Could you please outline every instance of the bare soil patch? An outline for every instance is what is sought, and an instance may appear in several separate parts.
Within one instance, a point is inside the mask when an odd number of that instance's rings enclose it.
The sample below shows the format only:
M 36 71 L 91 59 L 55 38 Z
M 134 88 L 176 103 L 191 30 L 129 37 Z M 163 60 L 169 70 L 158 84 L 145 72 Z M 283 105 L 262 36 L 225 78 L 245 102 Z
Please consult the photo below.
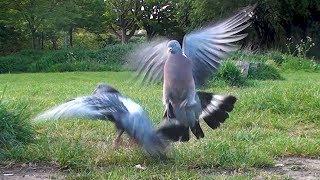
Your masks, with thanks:
M 206 176 L 215 175 L 231 176 L 236 175 L 244 175 L 255 174 L 255 179 L 265 179 L 268 177 L 273 177 L 286 178 L 298 180 L 320 180 L 320 159 L 316 159 L 297 157 L 285 157 L 277 160 L 275 165 L 272 167 L 258 169 L 242 170 L 229 170 L 220 168 L 212 169 L 202 169 L 202 174 Z M 28 163 L 30 164 L 8 165 L 4 166 L 0 164 L 0 180 L 33 180 L 60 179 L 64 179 L 67 173 L 63 171 L 56 165 L 44 165 L 34 164 Z M 194 170 L 198 168 L 193 167 Z
M 5 165 L 7 166 L 0 165 L 0 172 L 1 172 L 0 176 L 0 180 L 21 180 L 19 179 L 28 180 L 40 180 L 55 179 L 64 179 L 64 174 L 57 165 L 44 165 L 34 164 L 28 163 L 30 164 L 21 164 Z
M 275 167 L 263 170 L 264 173 L 279 175 L 293 179 L 302 180 L 319 180 L 320 178 L 320 159 L 315 159 L 296 157 L 286 157 L 288 158 L 283 158 L 279 159 L 275 165 Z
M 238 169 L 209 168 L 201 169 L 200 172 L 205 176 L 239 176 L 243 175 L 248 176 L 252 176 L 256 179 L 268 179 L 272 178 L 279 179 L 283 179 L 306 180 L 320 180 L 320 159 L 316 159 L 297 157 L 287 157 L 278 159 L 273 167 L 263 168 Z

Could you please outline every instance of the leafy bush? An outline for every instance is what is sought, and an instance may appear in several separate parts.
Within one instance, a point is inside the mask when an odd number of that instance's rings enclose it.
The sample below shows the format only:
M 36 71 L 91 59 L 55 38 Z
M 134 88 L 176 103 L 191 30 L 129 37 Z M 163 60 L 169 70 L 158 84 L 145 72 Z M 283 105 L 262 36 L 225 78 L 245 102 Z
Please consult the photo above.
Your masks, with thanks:
M 65 49 L 54 51 L 24 51 L 16 54 L 3 57 L 0 57 L 0 73 L 21 72 L 53 72 L 76 71 L 119 71 L 123 70 L 122 65 L 124 62 L 124 58 L 127 53 L 131 51 L 136 44 L 134 43 L 130 43 L 125 45 L 119 44 L 114 45 L 110 46 L 106 46 L 104 49 L 96 50 L 74 49 Z
M 241 51 L 237 51 L 233 53 L 232 53 L 228 59 L 228 60 L 233 61 L 238 61 L 255 62 L 265 62 L 269 60 L 271 58 L 266 54 L 255 53 L 249 52 Z
M 277 51 L 273 51 L 268 54 L 268 55 L 278 66 L 282 65 L 282 64 L 285 60 L 285 59 L 282 53 L 281 53 Z
M 245 81 L 245 80 L 241 73 L 239 69 L 234 63 L 230 61 L 225 61 L 220 67 L 218 71 L 215 75 L 215 81 L 219 81 L 220 80 L 224 81 L 228 84 L 232 86 L 240 86 L 244 85 Z
M 296 57 L 290 55 L 286 55 L 286 57 L 285 61 L 282 65 L 281 68 L 284 70 L 293 70 L 295 71 L 300 70 L 313 72 L 320 71 L 320 64 L 314 61 L 313 60 Z
M 34 131 L 32 126 L 28 120 L 29 119 L 29 115 L 25 113 L 25 106 L 17 105 L 19 106 L 11 107 L 10 109 L 9 105 L 2 100 L 0 100 L 0 150 L 15 147 L 32 141 L 34 136 Z
M 315 72 L 320 70 L 320 64 L 313 60 L 305 58 L 300 57 L 296 57 L 291 55 L 284 54 L 278 51 L 272 51 L 268 53 L 249 53 L 242 51 L 238 51 L 233 53 L 232 53 L 228 60 L 235 61 L 240 61 L 255 62 L 264 63 L 268 65 L 273 65 L 283 70 L 295 70 L 293 71 L 299 70 Z
M 250 67 L 248 73 L 248 78 L 262 80 L 269 80 L 267 79 L 273 80 L 282 79 L 282 78 L 278 70 L 274 67 L 265 63 L 258 63 L 256 67 L 257 68 Z

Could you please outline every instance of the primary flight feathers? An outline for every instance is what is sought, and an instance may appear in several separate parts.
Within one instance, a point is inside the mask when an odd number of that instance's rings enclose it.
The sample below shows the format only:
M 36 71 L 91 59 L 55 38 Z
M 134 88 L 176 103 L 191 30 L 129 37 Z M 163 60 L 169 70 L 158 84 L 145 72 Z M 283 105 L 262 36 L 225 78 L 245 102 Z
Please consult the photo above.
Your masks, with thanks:
M 222 59 L 226 57 L 227 54 L 238 49 L 238 48 L 234 43 L 246 37 L 248 35 L 240 33 L 250 25 L 249 19 L 252 17 L 255 6 L 248 6 L 229 18 L 219 23 L 197 30 L 185 35 L 182 44 L 182 53 L 193 62 L 193 74 L 196 86 L 202 85 L 205 81 L 219 66 Z M 143 82 L 155 82 L 163 79 L 163 70 L 166 60 L 168 59 L 169 53 L 167 44 L 171 41 L 164 38 L 162 39 L 157 39 L 142 45 L 136 49 L 133 53 L 128 56 L 128 65 L 132 68 L 137 71 L 138 77 L 142 77 Z

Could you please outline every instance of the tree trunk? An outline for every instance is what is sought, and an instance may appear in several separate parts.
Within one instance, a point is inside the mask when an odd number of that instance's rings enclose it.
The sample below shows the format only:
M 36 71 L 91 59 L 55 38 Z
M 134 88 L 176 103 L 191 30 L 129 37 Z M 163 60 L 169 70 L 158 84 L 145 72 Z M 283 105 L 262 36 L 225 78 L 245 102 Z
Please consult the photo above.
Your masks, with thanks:
M 37 37 L 37 50 L 39 50 L 41 46 L 41 36 L 38 32 Z
M 32 46 L 35 51 L 36 49 L 36 39 L 37 39 L 35 30 L 32 29 L 31 31 L 32 41 Z
M 45 49 L 44 48 L 44 32 L 41 32 L 41 50 Z
M 73 26 L 71 26 L 69 30 L 69 46 L 72 47 L 73 47 Z
M 53 49 L 56 50 L 58 49 L 57 38 L 54 34 L 51 38 L 52 46 Z
M 123 44 L 127 43 L 128 39 L 127 40 L 126 29 L 122 28 L 124 29 L 121 29 L 121 40 L 122 44 Z

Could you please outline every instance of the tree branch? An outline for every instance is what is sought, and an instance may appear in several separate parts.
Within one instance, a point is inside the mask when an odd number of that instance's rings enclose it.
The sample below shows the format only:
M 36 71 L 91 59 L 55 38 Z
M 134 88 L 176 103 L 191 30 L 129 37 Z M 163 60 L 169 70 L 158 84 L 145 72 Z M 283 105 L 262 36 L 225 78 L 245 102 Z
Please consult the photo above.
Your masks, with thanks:
M 120 39 L 123 37 L 115 30 L 117 29 L 113 29 L 115 28 L 111 25 L 110 24 L 110 28 L 113 33 Z

